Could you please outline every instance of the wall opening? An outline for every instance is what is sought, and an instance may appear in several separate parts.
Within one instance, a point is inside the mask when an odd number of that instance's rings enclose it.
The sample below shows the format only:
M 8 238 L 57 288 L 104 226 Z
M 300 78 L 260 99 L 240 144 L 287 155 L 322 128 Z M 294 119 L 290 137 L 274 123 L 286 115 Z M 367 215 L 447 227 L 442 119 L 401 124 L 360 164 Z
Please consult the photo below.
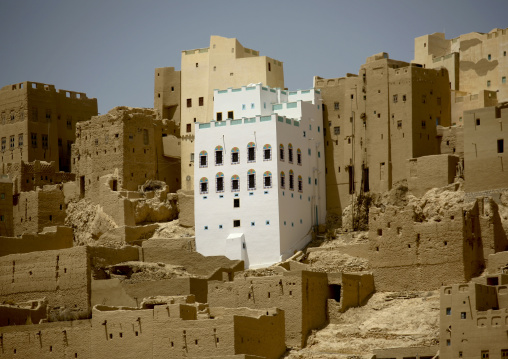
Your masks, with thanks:
M 334 299 L 336 302 L 340 302 L 341 298 L 341 285 L 336 284 L 332 284 L 328 286 L 329 288 L 329 299 Z

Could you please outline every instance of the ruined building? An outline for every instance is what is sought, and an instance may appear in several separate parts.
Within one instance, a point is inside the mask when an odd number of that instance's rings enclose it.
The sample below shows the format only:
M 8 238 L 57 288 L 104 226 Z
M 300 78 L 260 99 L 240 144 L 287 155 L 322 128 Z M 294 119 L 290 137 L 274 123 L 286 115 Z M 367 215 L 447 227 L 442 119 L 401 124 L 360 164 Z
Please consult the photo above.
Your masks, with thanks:
M 314 86 L 321 90 L 324 106 L 327 199 L 327 212 L 339 213 L 348 204 L 352 196 L 371 191 L 383 192 L 391 189 L 393 184 L 407 177 L 406 168 L 408 159 L 440 153 L 440 143 L 437 137 L 437 125 L 450 126 L 450 94 L 448 82 L 448 73 L 446 69 L 427 69 L 400 61 L 390 59 L 386 53 L 380 53 L 367 58 L 366 64 L 362 65 L 358 75 L 350 74 L 343 78 L 327 79 L 315 77 Z
M 9 178 L 0 176 L 0 236 L 14 236 L 13 208 L 13 183 Z
M 24 82 L 6 86 L 0 89 L 0 139 L 1 143 L 0 156 L 0 166 L 11 163 L 32 162 L 36 160 L 55 162 L 57 170 L 70 172 L 71 146 L 74 142 L 76 125 L 79 122 L 89 120 L 92 116 L 97 115 L 97 102 L 95 98 L 89 99 L 84 93 L 62 90 L 57 91 L 53 85 L 31 82 Z
M 508 346 L 506 325 L 508 324 L 508 276 L 504 274 L 486 276 L 480 283 L 473 282 L 442 287 L 440 295 L 440 321 L 439 356 L 444 359 L 459 358 L 469 359 L 482 358 L 502 359 L 508 357 Z
M 166 182 L 169 187 L 170 192 L 175 192 L 180 186 L 179 161 L 178 146 L 173 146 L 177 140 L 175 122 L 160 119 L 154 109 L 145 109 L 122 107 L 116 107 L 104 115 L 94 117 L 89 121 L 78 124 L 76 130 L 76 142 L 73 146 L 72 169 L 76 176 L 81 195 L 91 198 L 99 193 L 100 177 L 112 174 L 116 180 L 112 185 L 113 190 L 122 189 L 129 191 L 136 191 L 138 187 L 148 180 L 158 180 Z M 166 147 L 173 149 L 168 151 Z
M 489 255 L 508 249 L 508 241 L 500 220 L 496 204 L 491 200 L 487 202 L 489 208 L 487 212 L 485 200 L 481 197 L 473 205 L 455 206 L 432 218 L 427 218 L 420 212 L 410 205 L 403 208 L 388 206 L 383 213 L 380 209 L 372 208 L 369 213 L 369 261 L 374 274 L 376 289 L 380 291 L 423 290 L 434 290 L 444 285 L 460 282 L 466 282 L 481 274 L 487 265 Z
M 257 267 L 266 266 L 288 258 L 312 239 L 313 228 L 324 225 L 326 212 L 323 133 L 321 98 L 319 92 L 314 90 L 288 91 L 258 85 L 215 91 L 214 111 L 217 121 L 197 124 L 195 142 L 195 159 L 198 163 L 195 167 L 195 212 L 196 250 L 205 255 L 226 255 L 229 259 L 244 259 L 246 267 Z M 215 211 L 214 216 L 210 215 L 211 210 Z
M 245 86 L 251 83 L 262 83 L 267 86 L 284 88 L 283 64 L 279 61 L 265 56 L 260 56 L 258 51 L 246 48 L 239 43 L 237 39 L 217 36 L 211 36 L 209 47 L 198 49 L 182 51 L 181 66 L 181 72 L 174 71 L 174 68 L 159 68 L 155 70 L 154 107 L 162 113 L 162 118 L 171 118 L 180 123 L 180 130 L 182 142 L 181 151 L 182 164 L 181 169 L 181 177 L 183 181 L 181 188 L 185 190 L 192 190 L 194 185 L 194 164 L 190 156 L 194 151 L 194 122 L 206 123 L 215 118 L 213 110 L 214 90 Z

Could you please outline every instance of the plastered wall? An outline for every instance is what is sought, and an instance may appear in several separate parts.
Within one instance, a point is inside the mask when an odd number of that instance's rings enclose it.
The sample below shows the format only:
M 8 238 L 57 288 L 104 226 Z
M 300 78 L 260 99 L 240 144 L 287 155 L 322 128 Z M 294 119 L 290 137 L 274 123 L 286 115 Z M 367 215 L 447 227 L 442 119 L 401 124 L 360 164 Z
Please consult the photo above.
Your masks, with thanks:
M 27 233 L 22 235 L 21 238 L 17 237 L 0 237 L 0 257 L 12 254 L 34 252 L 50 250 L 55 250 L 69 248 L 73 247 L 73 232 L 72 228 L 61 226 L 55 227 L 46 227 L 43 232 L 37 234 Z
M 410 193 L 418 197 L 423 196 L 429 189 L 444 187 L 449 184 L 454 182 L 455 177 L 457 173 L 457 166 L 460 160 L 458 156 L 450 155 L 444 154 L 446 155 L 437 155 L 425 156 L 408 160 L 407 165 L 407 169 L 408 189 Z

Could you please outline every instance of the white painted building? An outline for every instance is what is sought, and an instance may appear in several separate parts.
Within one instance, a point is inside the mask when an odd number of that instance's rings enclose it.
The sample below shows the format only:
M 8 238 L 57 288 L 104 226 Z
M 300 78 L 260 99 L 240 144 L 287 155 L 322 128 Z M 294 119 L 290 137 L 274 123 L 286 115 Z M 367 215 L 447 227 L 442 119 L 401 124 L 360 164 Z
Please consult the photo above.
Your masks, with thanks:
M 252 268 L 267 266 L 287 258 L 306 245 L 311 239 L 314 225 L 324 224 L 326 212 L 324 142 L 321 97 L 318 90 L 288 91 L 266 87 L 259 84 L 240 88 L 214 91 L 214 112 L 216 121 L 195 125 L 195 214 L 196 250 L 204 255 L 225 255 L 231 259 L 244 259 L 246 267 Z

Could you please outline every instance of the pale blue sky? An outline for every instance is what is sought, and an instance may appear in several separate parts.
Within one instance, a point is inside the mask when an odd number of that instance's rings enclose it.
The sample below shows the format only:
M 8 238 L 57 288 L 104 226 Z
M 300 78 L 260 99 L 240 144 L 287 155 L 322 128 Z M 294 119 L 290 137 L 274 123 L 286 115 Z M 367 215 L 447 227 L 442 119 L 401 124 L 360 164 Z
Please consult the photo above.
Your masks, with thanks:
M 323 0 L 305 1 L 295 0 L 137 1 L 87 0 L 83 1 L 31 0 L 0 0 L 0 65 L 0 86 L 25 81 L 34 81 L 55 84 L 57 88 L 84 92 L 98 99 L 99 112 L 103 113 L 118 105 L 153 107 L 153 74 L 156 67 L 171 66 L 180 69 L 181 50 L 208 47 L 210 34 L 237 38 L 245 46 L 284 62 L 286 86 L 293 90 L 312 86 L 312 76 L 335 77 L 343 76 L 348 72 L 355 73 L 368 56 L 383 51 L 388 52 L 391 58 L 408 61 L 413 59 L 414 37 L 436 32 L 446 32 L 447 39 L 472 31 L 487 32 L 496 27 L 508 28 L 508 0 L 433 0 L 427 1 L 399 0 L 339 1 Z

